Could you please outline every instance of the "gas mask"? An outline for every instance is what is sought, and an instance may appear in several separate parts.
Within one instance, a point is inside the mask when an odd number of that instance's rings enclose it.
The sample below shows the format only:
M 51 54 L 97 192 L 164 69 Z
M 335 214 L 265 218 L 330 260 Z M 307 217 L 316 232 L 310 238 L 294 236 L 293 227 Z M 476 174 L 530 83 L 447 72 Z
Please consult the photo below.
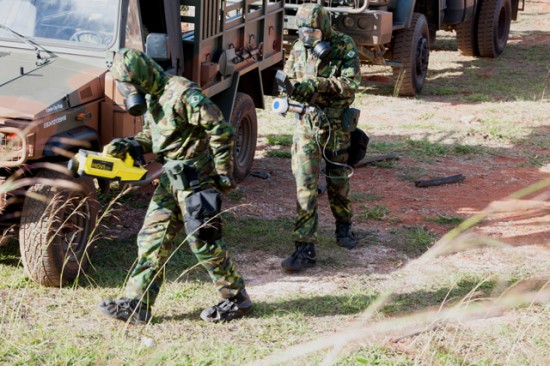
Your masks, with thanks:
M 138 87 L 133 84 L 126 82 L 116 81 L 116 85 L 118 90 L 125 99 L 125 103 L 129 113 L 133 116 L 140 116 L 146 113 L 147 107 L 146 102 L 144 96 L 145 93 Z
M 331 48 L 329 43 L 323 40 L 323 35 L 322 30 L 308 27 L 300 27 L 298 30 L 298 34 L 299 38 L 306 48 L 311 50 L 314 55 L 320 59 L 326 58 L 330 54 Z

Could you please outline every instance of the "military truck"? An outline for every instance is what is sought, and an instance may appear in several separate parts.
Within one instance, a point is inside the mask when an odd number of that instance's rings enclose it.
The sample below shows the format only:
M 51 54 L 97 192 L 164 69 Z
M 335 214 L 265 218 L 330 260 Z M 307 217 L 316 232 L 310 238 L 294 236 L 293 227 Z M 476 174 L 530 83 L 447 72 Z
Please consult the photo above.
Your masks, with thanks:
M 283 0 L 98 0 L 92 1 L 70 0 L 0 0 L 0 222 L 4 230 L 8 228 L 18 234 L 21 256 L 25 271 L 33 280 L 48 286 L 61 286 L 72 280 L 88 267 L 98 212 L 97 183 L 88 177 L 75 178 L 66 175 L 65 163 L 80 148 L 99 151 L 113 138 L 133 135 L 141 129 L 143 121 L 128 114 L 107 69 L 115 50 L 124 47 L 138 48 L 150 55 L 170 74 L 182 75 L 198 83 L 236 128 L 235 157 L 235 177 L 242 180 L 250 171 L 256 145 L 257 129 L 256 108 L 264 108 L 264 96 L 276 91 L 273 85 L 274 75 L 283 60 Z
M 296 10 L 303 2 L 319 2 L 331 13 L 333 28 L 353 37 L 363 62 L 375 65 L 386 65 L 392 67 L 396 84 L 395 88 L 400 96 L 414 96 L 423 89 L 428 69 L 430 46 L 434 42 L 437 30 L 456 31 L 458 50 L 464 55 L 495 58 L 502 53 L 507 43 L 511 20 L 517 19 L 518 10 L 524 10 L 524 0 L 520 8 L 520 0 L 321 0 L 315 1 L 287 0 L 285 6 L 285 48 L 289 48 L 297 37 L 297 29 L 295 19 Z

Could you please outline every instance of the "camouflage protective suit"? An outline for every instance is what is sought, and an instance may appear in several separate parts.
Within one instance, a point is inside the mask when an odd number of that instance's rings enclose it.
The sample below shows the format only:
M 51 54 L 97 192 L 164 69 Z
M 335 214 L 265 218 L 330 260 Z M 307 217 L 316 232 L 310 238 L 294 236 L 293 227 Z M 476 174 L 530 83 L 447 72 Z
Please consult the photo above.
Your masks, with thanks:
M 316 105 L 324 112 L 309 106 L 306 113 L 297 118 L 294 128 L 292 155 L 292 168 L 297 187 L 297 211 L 293 236 L 296 243 L 317 243 L 318 210 L 317 206 L 319 178 L 321 159 L 326 160 L 326 175 L 328 198 L 332 212 L 337 222 L 346 224 L 351 222 L 352 213 L 349 195 L 350 191 L 349 176 L 350 170 L 343 166 L 347 161 L 350 142 L 350 134 L 342 129 L 342 114 L 354 101 L 356 91 L 360 84 L 360 63 L 355 45 L 351 37 L 335 31 L 331 28 L 329 14 L 319 4 L 304 4 L 299 8 L 296 18 L 298 27 L 309 27 L 319 29 L 323 32 L 323 40 L 331 45 L 330 53 L 322 59 L 318 58 L 310 48 L 306 48 L 301 40 L 295 41 L 283 71 L 298 84 L 294 85 L 303 90 L 311 89 L 306 98 L 302 95 L 291 95 L 291 98 L 306 102 L 307 106 Z
M 232 140 L 234 129 L 224 118 L 218 107 L 202 93 L 198 85 L 182 77 L 169 76 L 151 59 L 141 52 L 131 49 L 121 49 L 116 55 L 110 70 L 115 80 L 131 83 L 142 88 L 146 94 L 147 110 L 142 131 L 134 137 L 145 153 L 155 152 L 163 162 L 184 160 L 192 164 L 199 173 L 200 188 L 204 189 L 218 187 L 216 178 L 220 175 L 230 175 L 232 170 Z M 152 197 L 141 229 L 138 235 L 138 260 L 126 286 L 126 297 L 140 301 L 149 308 L 154 304 L 163 280 L 163 267 L 172 249 L 174 239 L 184 226 L 185 199 L 192 193 L 191 189 L 175 189 L 166 174 L 162 174 L 158 185 Z M 187 240 L 193 253 L 201 264 L 205 267 L 224 298 L 231 298 L 244 288 L 243 279 L 237 272 L 221 239 L 207 243 L 188 233 Z M 109 153 L 116 154 L 117 143 L 113 142 L 108 148 Z

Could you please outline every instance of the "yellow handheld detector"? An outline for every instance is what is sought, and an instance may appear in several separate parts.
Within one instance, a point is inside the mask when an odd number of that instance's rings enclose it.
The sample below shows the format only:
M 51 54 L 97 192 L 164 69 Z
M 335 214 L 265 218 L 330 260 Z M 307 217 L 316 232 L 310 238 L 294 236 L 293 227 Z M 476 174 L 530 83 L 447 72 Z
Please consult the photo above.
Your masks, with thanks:
M 147 174 L 147 169 L 140 166 L 136 166 L 134 160 L 128 152 L 124 160 L 108 155 L 104 150 L 102 153 L 80 149 L 76 155 L 69 162 L 68 169 L 79 175 L 85 175 L 100 178 L 115 180 L 128 183 L 142 181 Z

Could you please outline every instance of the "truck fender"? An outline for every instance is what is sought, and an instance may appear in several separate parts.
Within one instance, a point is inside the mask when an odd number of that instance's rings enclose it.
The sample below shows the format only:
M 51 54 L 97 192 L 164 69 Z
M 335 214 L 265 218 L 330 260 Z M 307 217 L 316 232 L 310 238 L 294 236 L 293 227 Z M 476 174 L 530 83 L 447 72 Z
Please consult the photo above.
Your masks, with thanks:
M 249 71 L 245 74 L 241 76 L 239 85 L 237 89 L 240 92 L 247 94 L 252 97 L 254 102 L 255 108 L 265 109 L 264 98 L 264 91 L 261 73 L 260 72 L 259 67 L 256 67 Z
M 416 5 L 416 0 L 397 0 L 397 5 L 393 14 L 393 22 L 394 28 L 397 24 L 397 26 L 403 26 L 408 29 L 411 25 L 413 13 Z
M 66 152 L 76 153 L 80 148 L 84 148 L 93 150 L 97 150 L 99 145 L 99 137 L 97 131 L 87 126 L 82 126 L 51 136 L 45 146 L 44 149 L 43 155 L 51 157 L 54 156 L 66 156 Z
M 225 119 L 229 121 L 232 115 L 237 92 L 241 92 L 249 95 L 253 100 L 256 108 L 265 108 L 263 86 L 260 71 L 257 65 L 254 65 L 252 69 L 247 69 L 246 73 L 242 71 L 235 71 L 232 76 L 231 86 L 225 90 L 211 97 L 212 101 L 221 109 Z
M 219 93 L 215 95 L 210 97 L 213 102 L 219 107 L 226 121 L 229 121 L 232 113 L 233 107 L 235 100 L 240 77 L 240 73 L 237 71 L 233 73 L 230 87 Z

